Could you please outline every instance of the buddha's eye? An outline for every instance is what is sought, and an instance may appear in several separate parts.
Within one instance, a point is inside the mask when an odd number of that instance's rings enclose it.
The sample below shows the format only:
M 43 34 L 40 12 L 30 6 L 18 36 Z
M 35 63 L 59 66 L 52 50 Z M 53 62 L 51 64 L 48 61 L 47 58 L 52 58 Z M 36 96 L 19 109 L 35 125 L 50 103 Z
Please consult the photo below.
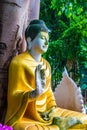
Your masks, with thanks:
M 41 36 L 41 39 L 47 39 L 43 36 Z

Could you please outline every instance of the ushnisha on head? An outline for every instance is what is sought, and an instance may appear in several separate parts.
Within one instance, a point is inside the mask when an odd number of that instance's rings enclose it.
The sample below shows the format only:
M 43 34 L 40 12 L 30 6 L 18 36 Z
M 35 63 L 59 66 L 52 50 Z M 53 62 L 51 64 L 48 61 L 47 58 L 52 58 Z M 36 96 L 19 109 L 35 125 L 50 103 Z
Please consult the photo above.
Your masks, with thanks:
M 26 29 L 25 34 L 25 36 L 26 40 L 29 36 L 31 38 L 31 42 L 38 34 L 38 33 L 43 32 L 49 33 L 50 31 L 47 27 L 44 21 L 42 20 L 33 20 L 33 22 L 32 20 Z
M 46 25 L 44 21 L 42 20 L 34 20 L 32 21 L 31 21 L 29 25 L 26 29 L 25 33 L 25 37 L 27 42 L 27 48 L 29 51 L 33 51 L 33 54 L 35 51 L 37 55 L 37 53 L 40 54 L 41 54 L 47 51 L 48 47 L 49 35 L 49 30 Z

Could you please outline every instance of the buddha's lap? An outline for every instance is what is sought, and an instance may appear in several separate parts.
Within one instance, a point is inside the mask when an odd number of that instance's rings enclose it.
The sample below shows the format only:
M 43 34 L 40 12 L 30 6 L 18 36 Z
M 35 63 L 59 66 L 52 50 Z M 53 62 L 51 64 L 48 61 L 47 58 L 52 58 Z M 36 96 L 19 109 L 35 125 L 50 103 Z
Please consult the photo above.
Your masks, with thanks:
M 26 118 L 22 118 L 21 120 L 17 122 L 14 126 L 14 130 L 20 130 L 18 129 L 23 130 L 44 130 L 42 129 L 47 130 L 59 130 L 58 126 L 54 125 L 50 125 L 46 124 L 36 121 Z M 81 130 L 81 129 L 86 130 L 87 128 L 87 115 L 82 113 L 77 112 L 68 110 L 66 109 L 57 108 L 56 110 L 56 114 L 55 112 L 54 116 L 58 116 L 65 117 L 66 116 L 68 117 L 72 116 L 70 117 L 75 117 L 82 121 L 84 123 L 82 124 L 73 126 L 71 129 L 78 130 L 76 129 Z
M 46 125 L 42 123 L 40 125 L 40 122 L 37 122 L 32 120 L 32 122 L 30 121 L 31 122 L 25 121 L 22 120 L 22 121 L 15 124 L 13 128 L 15 129 L 13 130 L 59 130 L 58 126 L 54 125 Z
M 14 126 L 14 130 L 59 130 L 58 126 L 54 125 L 49 125 L 49 126 L 37 124 L 29 123 L 21 122 L 23 123 L 19 123 Z M 68 129 L 69 130 L 87 130 L 87 124 L 79 124 L 81 125 L 77 124 L 79 125 L 74 125 L 74 126 Z

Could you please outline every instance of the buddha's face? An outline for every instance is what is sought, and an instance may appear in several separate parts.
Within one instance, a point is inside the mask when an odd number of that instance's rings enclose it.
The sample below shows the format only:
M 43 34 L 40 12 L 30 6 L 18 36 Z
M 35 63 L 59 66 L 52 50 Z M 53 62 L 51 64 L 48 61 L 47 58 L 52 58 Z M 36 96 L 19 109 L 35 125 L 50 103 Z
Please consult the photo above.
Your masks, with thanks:
M 32 42 L 31 45 L 31 49 L 35 50 L 37 53 L 41 54 L 47 51 L 48 47 L 49 35 L 47 32 L 42 32 L 38 33 L 38 34 Z

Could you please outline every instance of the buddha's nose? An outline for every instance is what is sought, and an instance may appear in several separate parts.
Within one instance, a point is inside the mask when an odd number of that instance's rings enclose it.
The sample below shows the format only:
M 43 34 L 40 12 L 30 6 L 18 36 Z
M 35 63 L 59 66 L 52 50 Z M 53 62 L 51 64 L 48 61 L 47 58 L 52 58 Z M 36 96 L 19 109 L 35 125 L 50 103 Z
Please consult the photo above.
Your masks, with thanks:
M 48 45 L 48 42 L 46 40 L 45 45 Z
M 45 45 L 49 45 L 47 44 L 49 43 L 47 39 L 45 39 Z

